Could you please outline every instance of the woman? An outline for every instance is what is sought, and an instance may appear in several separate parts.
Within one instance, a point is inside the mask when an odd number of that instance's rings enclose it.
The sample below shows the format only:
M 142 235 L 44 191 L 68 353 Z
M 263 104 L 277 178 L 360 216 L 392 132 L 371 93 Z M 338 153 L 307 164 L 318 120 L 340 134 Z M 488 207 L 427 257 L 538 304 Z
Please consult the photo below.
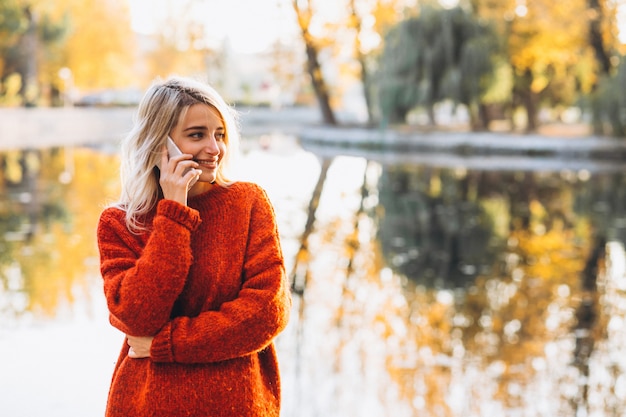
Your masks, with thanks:
M 226 171 L 228 160 L 235 150 L 238 138 L 234 115 L 221 97 L 207 85 L 183 78 L 173 78 L 154 84 L 146 93 L 139 107 L 134 127 L 122 145 L 122 195 L 119 203 L 102 211 L 97 232 L 105 294 L 112 324 L 127 336 L 114 370 L 106 410 L 106 416 L 134 417 L 149 416 L 279 416 L 280 382 L 274 339 L 286 326 L 291 304 L 274 212 L 266 194 L 259 186 L 249 183 L 228 181 Z M 166 144 L 169 136 L 183 154 L 168 155 Z

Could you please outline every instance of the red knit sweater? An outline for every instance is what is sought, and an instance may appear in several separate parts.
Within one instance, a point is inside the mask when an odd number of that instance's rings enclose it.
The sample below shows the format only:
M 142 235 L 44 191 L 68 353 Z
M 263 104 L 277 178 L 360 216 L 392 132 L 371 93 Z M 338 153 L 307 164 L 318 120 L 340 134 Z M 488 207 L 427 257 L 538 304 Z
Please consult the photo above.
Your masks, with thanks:
M 170 200 L 161 200 L 147 221 L 151 231 L 138 234 L 130 233 L 125 224 L 124 212 L 117 208 L 108 208 L 102 213 L 97 231 L 104 288 L 112 324 L 126 334 L 137 336 L 154 336 L 149 359 L 134 359 L 127 357 L 129 346 L 124 343 L 113 374 L 106 412 L 107 416 L 133 417 L 188 416 L 208 417 L 229 416 L 279 416 L 280 400 L 280 384 L 277 360 L 273 340 L 286 327 L 291 304 L 273 208 L 263 190 L 254 184 L 239 182 L 227 188 L 217 186 L 205 193 L 190 198 L 187 207 Z

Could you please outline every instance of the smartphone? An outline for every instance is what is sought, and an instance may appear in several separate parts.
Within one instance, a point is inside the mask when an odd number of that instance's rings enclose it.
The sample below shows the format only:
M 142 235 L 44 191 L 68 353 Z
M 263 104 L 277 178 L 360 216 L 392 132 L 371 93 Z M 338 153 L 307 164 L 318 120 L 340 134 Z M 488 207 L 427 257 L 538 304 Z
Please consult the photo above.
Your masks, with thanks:
M 166 146 L 167 144 L 168 157 L 171 158 L 171 157 L 181 155 L 182 151 L 178 148 L 174 141 L 168 136 Z M 189 183 L 188 188 L 190 188 L 199 180 L 199 175 L 193 178 Z M 194 168 L 189 168 L 184 171 L 183 176 L 187 174 L 187 173 Z M 157 163 L 157 168 L 158 166 L 160 170 L 160 159 Z

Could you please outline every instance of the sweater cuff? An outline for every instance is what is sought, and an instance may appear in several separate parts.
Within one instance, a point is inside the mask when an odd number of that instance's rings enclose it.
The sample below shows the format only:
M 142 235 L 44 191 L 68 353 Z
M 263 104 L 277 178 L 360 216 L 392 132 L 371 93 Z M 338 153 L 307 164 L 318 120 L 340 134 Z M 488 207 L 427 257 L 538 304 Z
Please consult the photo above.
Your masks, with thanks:
M 150 355 L 151 359 L 155 362 L 165 362 L 170 363 L 174 362 L 173 352 L 172 348 L 171 337 L 172 339 L 171 330 L 171 326 L 172 325 L 168 324 L 155 336 L 152 342 L 150 351 Z
M 158 202 L 157 209 L 157 216 L 162 215 L 180 224 L 193 232 L 198 227 L 201 222 L 200 216 L 198 211 L 171 200 L 162 199 Z

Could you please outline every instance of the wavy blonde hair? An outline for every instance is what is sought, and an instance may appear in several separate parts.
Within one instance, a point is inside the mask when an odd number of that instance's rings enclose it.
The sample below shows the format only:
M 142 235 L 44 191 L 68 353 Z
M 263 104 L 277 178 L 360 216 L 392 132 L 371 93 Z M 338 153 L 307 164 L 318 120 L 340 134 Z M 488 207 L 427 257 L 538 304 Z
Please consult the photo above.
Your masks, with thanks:
M 217 110 L 225 127 L 225 137 L 226 151 L 218 167 L 215 183 L 221 186 L 230 186 L 233 182 L 227 175 L 231 167 L 233 157 L 239 144 L 239 135 L 237 121 L 237 114 L 211 86 L 192 79 L 174 76 L 165 80 L 157 79 L 146 92 L 139 105 L 132 129 L 122 142 L 121 185 L 121 196 L 117 206 L 125 210 L 127 227 L 132 231 L 137 232 L 147 229 L 141 218 L 154 209 L 162 194 L 159 183 L 159 172 L 155 167 L 170 132 L 184 116 L 189 107 L 195 104 L 206 104 Z

